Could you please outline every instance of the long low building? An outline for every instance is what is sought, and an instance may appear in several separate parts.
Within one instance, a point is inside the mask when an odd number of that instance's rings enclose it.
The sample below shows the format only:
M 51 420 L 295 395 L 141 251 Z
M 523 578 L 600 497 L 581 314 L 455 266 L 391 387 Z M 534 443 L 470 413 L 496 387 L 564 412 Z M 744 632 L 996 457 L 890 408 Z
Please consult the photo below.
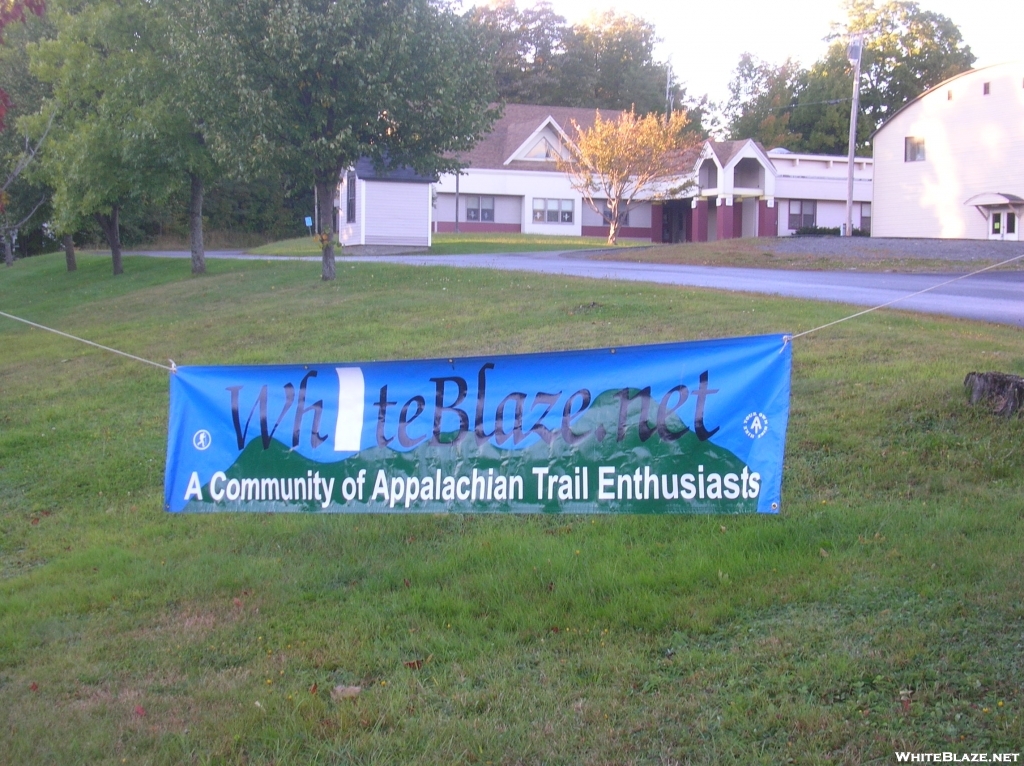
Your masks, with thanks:
M 789 153 L 783 149 L 767 150 L 750 139 L 741 141 L 706 141 L 700 152 L 685 159 L 679 177 L 664 187 L 690 185 L 680 193 L 661 200 L 653 194 L 629 207 L 619 236 L 657 242 L 710 241 L 726 238 L 789 235 L 803 227 L 840 228 L 846 221 L 847 157 Z M 556 160 L 565 152 L 564 143 L 572 140 L 575 124 L 584 130 L 593 125 L 596 110 L 509 104 L 492 132 L 461 158 L 468 166 L 458 174 L 443 175 L 435 186 L 433 225 L 434 232 L 482 231 L 584 236 L 607 236 L 608 226 L 603 204 L 595 211 L 571 185 L 567 174 L 557 171 Z M 872 158 L 855 158 L 854 227 L 871 230 Z M 618 112 L 602 112 L 602 117 L 614 119 Z

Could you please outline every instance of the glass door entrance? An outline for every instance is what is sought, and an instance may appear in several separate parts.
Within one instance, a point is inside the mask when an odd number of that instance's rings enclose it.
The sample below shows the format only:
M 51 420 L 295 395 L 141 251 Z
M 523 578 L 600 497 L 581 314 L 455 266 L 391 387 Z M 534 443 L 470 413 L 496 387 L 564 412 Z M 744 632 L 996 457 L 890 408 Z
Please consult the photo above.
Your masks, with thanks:
M 1011 210 L 996 210 L 991 212 L 989 223 L 989 240 L 1003 240 L 1018 241 L 1017 220 L 1016 214 Z

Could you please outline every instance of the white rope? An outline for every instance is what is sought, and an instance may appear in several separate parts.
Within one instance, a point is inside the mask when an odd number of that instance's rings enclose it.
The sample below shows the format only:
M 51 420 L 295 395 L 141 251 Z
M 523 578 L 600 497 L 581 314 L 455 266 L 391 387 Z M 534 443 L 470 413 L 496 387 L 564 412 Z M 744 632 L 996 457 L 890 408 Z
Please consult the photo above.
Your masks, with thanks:
M 58 335 L 119 355 L 172 372 L 176 372 L 176 365 L 167 366 L 115 349 L 51 328 L 30 321 L 4 312 L 0 311 L 0 315 Z
M 1024 253 L 1008 260 L 982 268 L 968 274 L 962 275 L 913 293 L 892 300 L 886 303 L 866 309 L 848 316 L 791 336 L 787 336 L 786 342 L 807 335 L 843 322 L 889 306 L 901 301 L 926 293 L 944 286 L 981 273 L 1013 262 L 1024 258 Z

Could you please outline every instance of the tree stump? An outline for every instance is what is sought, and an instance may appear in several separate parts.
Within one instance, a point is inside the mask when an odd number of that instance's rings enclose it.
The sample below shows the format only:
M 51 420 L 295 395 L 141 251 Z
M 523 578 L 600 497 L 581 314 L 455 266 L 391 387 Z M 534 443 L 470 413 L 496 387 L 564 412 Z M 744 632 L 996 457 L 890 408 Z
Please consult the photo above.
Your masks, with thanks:
M 971 405 L 984 401 L 987 402 L 995 414 L 1009 418 L 1016 412 L 1024 411 L 1024 378 L 1009 374 L 997 372 L 969 372 L 965 378 L 964 385 L 969 394 Z

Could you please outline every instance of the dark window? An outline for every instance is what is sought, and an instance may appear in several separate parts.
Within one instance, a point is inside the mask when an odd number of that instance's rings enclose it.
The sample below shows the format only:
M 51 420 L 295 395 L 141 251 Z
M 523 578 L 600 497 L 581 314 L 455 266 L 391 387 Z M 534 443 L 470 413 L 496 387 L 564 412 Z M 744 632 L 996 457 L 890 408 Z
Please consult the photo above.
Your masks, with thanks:
M 788 229 L 795 230 L 802 228 L 815 226 L 816 212 L 816 202 L 812 200 L 790 200 L 789 203 Z
M 1015 213 L 1009 211 L 1006 215 L 1006 234 L 1016 234 L 1016 218 Z
M 866 203 L 861 203 L 861 230 L 869 234 L 871 229 L 871 203 L 864 202 Z
M 983 85 L 983 91 L 984 95 L 989 95 L 990 93 L 990 83 L 986 81 Z
M 355 223 L 356 219 L 356 176 L 354 171 L 348 171 L 346 179 L 347 198 L 346 201 L 346 219 L 347 223 Z
M 574 217 L 574 204 L 573 200 L 534 198 L 533 205 L 533 222 L 573 223 Z
M 925 141 L 923 138 L 911 137 L 905 137 L 905 162 L 925 161 Z
M 618 214 L 618 221 L 620 226 L 629 226 L 629 210 L 622 208 Z M 609 224 L 610 225 L 612 218 L 610 207 L 608 201 L 606 200 L 603 207 L 602 216 L 605 224 Z
M 466 221 L 494 221 L 494 197 L 477 196 L 473 195 L 466 197 Z

